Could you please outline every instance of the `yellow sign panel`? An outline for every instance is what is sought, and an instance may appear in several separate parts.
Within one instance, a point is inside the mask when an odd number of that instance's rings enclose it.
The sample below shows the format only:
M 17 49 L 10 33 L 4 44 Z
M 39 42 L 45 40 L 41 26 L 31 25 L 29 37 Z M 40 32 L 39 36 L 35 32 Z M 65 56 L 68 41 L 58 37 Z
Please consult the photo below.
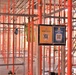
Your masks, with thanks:
M 51 44 L 53 40 L 52 39 L 52 26 L 48 26 L 44 25 L 46 26 L 40 26 L 40 35 L 39 33 L 40 36 L 39 43 L 46 44 Z

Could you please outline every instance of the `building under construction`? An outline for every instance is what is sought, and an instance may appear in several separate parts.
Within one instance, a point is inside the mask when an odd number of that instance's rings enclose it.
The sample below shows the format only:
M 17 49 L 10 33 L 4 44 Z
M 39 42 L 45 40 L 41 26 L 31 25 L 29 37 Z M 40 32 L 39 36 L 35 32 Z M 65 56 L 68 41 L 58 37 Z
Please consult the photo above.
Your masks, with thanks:
M 76 75 L 76 9 L 76 0 L 0 0 L 0 75 Z

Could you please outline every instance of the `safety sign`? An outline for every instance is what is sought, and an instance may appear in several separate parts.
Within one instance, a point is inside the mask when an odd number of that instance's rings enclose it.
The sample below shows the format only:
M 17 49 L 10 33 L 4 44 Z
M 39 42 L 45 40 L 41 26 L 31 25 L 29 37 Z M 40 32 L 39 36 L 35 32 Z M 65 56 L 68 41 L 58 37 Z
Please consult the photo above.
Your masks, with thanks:
M 63 45 L 61 44 L 65 45 L 65 44 L 66 40 L 65 42 L 66 38 L 66 30 L 65 26 L 53 26 L 53 44 Z
M 47 25 L 43 24 L 45 25 L 40 24 L 39 26 L 38 24 L 38 44 L 41 45 L 65 45 L 66 43 L 66 26 L 62 25 Z

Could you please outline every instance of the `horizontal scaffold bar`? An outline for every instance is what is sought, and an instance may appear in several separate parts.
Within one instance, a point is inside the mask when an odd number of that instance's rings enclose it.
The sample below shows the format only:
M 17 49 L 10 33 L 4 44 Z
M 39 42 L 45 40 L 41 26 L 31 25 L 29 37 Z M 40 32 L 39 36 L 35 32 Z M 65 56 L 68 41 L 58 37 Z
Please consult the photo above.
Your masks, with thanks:
M 18 59 L 24 58 L 24 56 L 23 54 L 23 57 L 14 57 L 14 58 L 20 58 Z M 7 58 L 7 57 L 0 57 L 0 59 Z M 13 58 L 13 57 L 8 57 L 11 58 L 9 59 Z M 29 58 L 27 57 L 25 57 L 25 58 Z
M 46 14 L 47 15 L 42 15 L 46 18 L 57 18 L 60 19 L 58 18 L 63 19 L 68 19 L 68 17 L 64 17 L 58 16 L 53 16 Z M 72 17 L 72 19 L 76 19 L 76 17 Z
M 26 25 L 23 23 L 24 24 L 17 23 L 0 23 L 1 24 L 13 25 Z
M 7 66 L 17 65 L 15 66 L 20 65 L 24 65 L 24 63 L 18 63 L 16 64 L 0 64 L 0 66 L 6 66 L 9 65 Z
M 64 10 L 68 8 L 63 8 L 56 10 L 46 15 L 49 16 L 53 14 L 58 13 L 59 13 L 59 12 Z
M 39 15 L 33 14 L 34 15 L 24 14 L 19 14 L 7 13 L 0 13 L 0 15 L 4 15 L 15 16 L 21 16 L 32 17 L 37 17 Z

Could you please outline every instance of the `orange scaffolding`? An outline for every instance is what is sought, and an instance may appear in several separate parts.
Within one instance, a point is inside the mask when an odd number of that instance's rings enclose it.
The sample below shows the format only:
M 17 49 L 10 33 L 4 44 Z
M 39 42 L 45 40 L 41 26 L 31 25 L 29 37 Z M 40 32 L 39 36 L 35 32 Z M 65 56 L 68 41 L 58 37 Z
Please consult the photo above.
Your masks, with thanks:
M 72 65 L 72 31 L 76 31 L 75 29 L 72 29 L 72 19 L 76 19 L 76 18 L 72 18 L 72 0 L 52 0 L 17 0 L 6 0 L 7 3 L 4 5 L 1 4 L 1 8 L 2 6 L 0 13 L 0 22 L 1 20 L 0 27 L 0 50 L 1 50 L 4 62 L 2 65 L 6 64 L 7 68 L 7 69 L 11 69 L 10 66 L 11 64 L 12 66 L 12 70 L 13 74 L 15 73 L 15 69 L 18 64 L 19 64 L 23 65 L 24 69 L 24 75 L 36 75 L 35 70 L 34 71 L 35 67 L 38 71 L 37 70 L 38 74 L 37 75 L 42 75 L 46 73 L 46 69 L 48 68 L 48 75 L 50 75 L 52 72 L 57 73 L 60 75 L 62 71 L 62 68 L 64 68 L 64 74 L 61 75 L 71 75 L 72 73 L 72 66 L 75 65 L 75 64 Z M 65 46 L 64 47 L 60 45 L 54 46 L 56 45 L 50 46 L 38 45 L 38 26 L 39 24 L 56 25 L 65 25 L 66 27 L 66 34 L 67 32 L 68 36 L 66 36 L 66 43 L 68 40 L 68 47 L 67 45 Z M 23 60 L 23 63 L 19 63 L 17 64 L 15 60 L 18 58 L 24 58 L 22 59 L 18 59 L 21 61 Z M 62 50 L 64 51 L 64 56 L 66 56 L 62 58 Z M 15 30 L 17 30 L 17 34 L 15 34 Z M 62 63 L 62 59 L 65 59 L 64 63 L 63 61 Z M 12 60 L 12 63 L 9 62 Z M 0 2 L 0 3 L 3 1 L 1 0 Z M 69 54 L 65 54 L 65 53 L 69 52 L 67 53 Z M 68 49 L 68 50 L 66 49 L 67 47 Z M 68 60 L 66 58 L 67 56 Z M 65 67 L 65 68 L 63 67 L 64 65 Z M 65 48 L 63 49 L 61 48 Z M 38 55 L 37 53 L 38 51 Z M 67 66 L 66 64 L 67 62 Z

